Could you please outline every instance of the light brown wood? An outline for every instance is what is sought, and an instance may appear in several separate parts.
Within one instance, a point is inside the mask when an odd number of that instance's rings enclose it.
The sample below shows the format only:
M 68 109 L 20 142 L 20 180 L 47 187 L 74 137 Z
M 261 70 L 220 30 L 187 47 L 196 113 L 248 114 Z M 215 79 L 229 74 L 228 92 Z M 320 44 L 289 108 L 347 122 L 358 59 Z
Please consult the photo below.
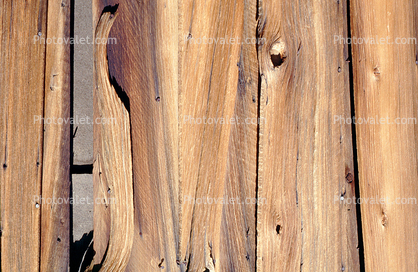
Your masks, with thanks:
M 2 167 L 0 171 L 1 201 L 1 271 L 38 271 L 40 263 L 40 227 L 41 203 L 34 198 L 41 196 L 41 185 L 43 161 L 43 125 L 41 121 L 35 122 L 35 116 L 43 117 L 44 99 L 45 44 L 34 41 L 34 37 L 46 38 L 46 1 L 32 1 L 28 2 L 2 1 L 0 5 L 1 20 L 0 35 L 1 40 L 0 77 L 0 155 Z
M 353 174 L 353 158 L 350 126 L 333 123 L 333 115 L 350 116 L 349 75 L 348 46 L 333 44 L 333 35 L 347 35 L 347 1 L 284 1 L 260 0 L 259 36 L 266 39 L 266 43 L 258 49 L 261 83 L 260 117 L 266 119 L 260 125 L 258 188 L 258 199 L 266 198 L 267 204 L 257 206 L 257 271 L 359 271 L 359 258 L 357 248 L 357 230 L 355 205 L 346 205 L 334 201 L 342 195 L 347 198 L 353 197 L 355 193 L 354 182 L 348 183 L 346 177 L 349 173 Z
M 44 125 L 44 135 L 42 185 L 42 198 L 56 200 L 52 203 L 45 201 L 41 206 L 41 246 L 40 271 L 68 271 L 69 264 L 70 230 L 70 142 L 71 133 L 70 126 L 70 98 L 71 94 L 70 81 L 71 74 L 70 53 L 70 43 L 55 43 L 47 44 L 45 61 L 46 65 L 45 69 L 44 118 L 62 118 L 63 122 L 58 121 L 54 124 Z M 70 39 L 70 23 L 71 1 L 48 1 L 47 37 L 58 39 Z
M 243 18 L 243 31 L 240 40 L 240 49 L 238 65 L 238 76 L 233 117 L 239 120 L 240 124 L 231 125 L 231 132 L 228 145 L 228 152 L 224 198 L 232 197 L 245 204 L 229 204 L 223 206 L 220 240 L 220 253 L 218 271 L 255 271 L 256 253 L 256 208 L 257 167 L 258 123 L 263 120 L 257 120 L 259 100 L 258 93 L 258 71 L 257 48 L 253 41 L 246 43 L 245 39 L 254 37 L 257 28 L 256 13 L 257 1 L 247 0 L 244 4 L 244 11 L 243 15 L 236 14 L 235 16 Z
M 178 11 L 177 1 L 164 2 L 160 1 L 129 1 L 118 6 L 118 17 L 109 35 L 117 39 L 117 44 L 108 45 L 109 72 L 112 83 L 131 112 L 132 142 L 134 189 L 135 226 L 131 256 L 126 271 L 161 271 L 162 266 L 169 271 L 177 268 L 179 221 L 178 150 L 178 65 L 177 61 L 178 51 L 177 17 Z M 102 227 L 103 222 L 108 222 L 108 214 L 96 215 L 100 208 L 95 208 L 95 251 L 103 254 L 107 248 L 105 242 L 108 229 Z M 105 7 L 103 1 L 95 1 L 94 6 L 94 21 Z M 96 192 L 98 187 L 95 181 Z
M 221 199 L 239 198 L 242 203 L 246 198 L 254 199 L 256 190 L 256 168 L 257 124 L 243 124 L 245 118 L 256 118 L 258 101 L 258 76 L 255 44 L 242 44 L 245 38 L 256 34 L 256 1 L 180 1 L 180 55 L 180 115 L 179 122 L 181 127 L 180 146 L 180 175 L 182 194 L 181 198 L 182 206 L 180 242 L 181 265 L 182 271 L 255 271 L 255 205 L 227 204 L 220 203 Z M 218 124 L 199 123 L 204 117 L 208 120 L 218 120 Z M 199 204 L 199 201 L 212 201 L 212 204 Z M 231 124 L 231 117 L 242 124 Z M 236 39 L 231 44 L 230 38 Z
M 418 197 L 417 152 L 417 124 L 395 124 L 397 118 L 417 118 L 418 85 L 417 70 L 417 46 L 416 41 L 409 44 L 396 44 L 396 38 L 417 38 L 418 7 L 416 1 L 376 1 L 355 1 L 351 2 L 352 37 L 378 39 L 379 44 L 353 44 L 353 58 L 356 118 L 374 119 L 376 124 L 356 124 L 360 186 L 360 196 L 364 202 L 379 199 L 379 203 L 361 205 L 362 224 L 364 243 L 365 267 L 366 271 L 418 271 L 417 249 L 418 241 L 418 207 L 416 202 Z M 397 200 L 406 202 L 408 204 L 396 204 Z M 385 124 L 380 123 L 380 118 L 385 118 Z M 379 42 L 382 37 L 385 42 Z M 384 198 L 383 203 L 380 198 Z
M 98 181 L 99 190 L 103 193 L 99 194 L 104 199 L 95 199 L 96 206 L 101 205 L 109 210 L 109 222 L 103 222 L 110 225 L 108 242 L 105 254 L 97 267 L 102 271 L 124 271 L 129 259 L 133 242 L 134 223 L 132 167 L 130 120 L 129 112 L 109 80 L 106 44 L 99 43 L 94 45 L 95 70 L 96 74 L 96 88 L 95 92 L 98 110 L 101 120 L 96 126 L 100 126 L 100 134 L 95 136 L 100 137 L 100 151 L 95 158 L 95 166 L 100 168 L 94 172 Z M 95 37 L 101 40 L 105 39 L 109 36 L 109 32 L 118 14 L 106 10 L 101 16 L 96 28 Z M 89 269 L 97 270 L 93 263 Z

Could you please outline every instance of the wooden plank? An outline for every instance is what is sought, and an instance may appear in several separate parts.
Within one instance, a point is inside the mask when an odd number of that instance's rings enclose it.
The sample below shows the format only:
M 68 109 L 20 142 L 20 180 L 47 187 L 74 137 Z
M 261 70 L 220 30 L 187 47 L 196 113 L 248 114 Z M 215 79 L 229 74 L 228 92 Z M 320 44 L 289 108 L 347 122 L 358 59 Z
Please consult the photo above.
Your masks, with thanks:
M 417 118 L 418 84 L 417 75 L 417 42 L 396 44 L 396 38 L 417 38 L 417 30 L 418 7 L 416 1 L 363 1 L 353 0 L 351 7 L 352 37 L 367 39 L 375 38 L 375 43 L 353 44 L 353 58 L 356 118 L 370 119 L 368 124 L 356 124 L 356 130 L 359 162 L 360 196 L 363 200 L 378 199 L 378 203 L 361 205 L 362 222 L 364 241 L 365 267 L 366 271 L 418 271 L 417 247 L 418 243 L 418 207 L 415 202 L 418 196 L 417 151 L 417 124 L 396 124 L 396 118 L 413 118 Z M 380 122 L 380 118 L 385 118 L 385 123 Z M 407 119 L 399 119 L 398 121 L 408 122 Z M 403 201 L 408 204 L 395 203 Z M 374 124 L 369 123 L 372 117 Z
M 98 267 L 103 271 L 124 271 L 127 265 L 130 256 L 133 240 L 134 222 L 131 143 L 130 119 L 128 110 L 117 92 L 110 82 L 107 59 L 107 47 L 105 43 L 96 43 L 94 46 L 96 94 L 97 106 L 101 121 L 96 124 L 100 129 L 100 152 L 96 158 L 98 169 L 94 173 L 99 181 L 99 190 L 103 192 L 103 198 L 98 205 L 105 206 L 105 209 L 109 209 L 110 220 L 104 223 L 110 224 L 108 242 L 105 254 Z M 111 28 L 117 16 L 114 10 L 106 10 L 101 16 L 95 31 L 95 39 L 102 41 L 108 37 Z M 90 268 L 97 270 L 94 262 Z
M 243 36 L 239 37 L 241 45 L 238 66 L 238 81 L 233 115 L 241 124 L 231 125 L 231 133 L 229 141 L 224 198 L 230 197 L 235 198 L 241 203 L 223 205 L 222 224 L 220 237 L 221 241 L 218 271 L 255 271 L 256 255 L 256 222 L 255 217 L 257 205 L 256 199 L 258 124 L 261 120 L 257 120 L 259 96 L 258 91 L 258 66 L 256 40 L 255 44 L 257 25 L 256 19 L 257 9 L 256 1 L 249 0 L 244 1 L 243 28 Z
M 70 79 L 71 75 L 70 66 L 70 43 L 59 42 L 59 39 L 70 39 L 70 24 L 71 0 L 64 1 L 48 1 L 47 38 L 55 38 L 56 43 L 47 44 L 46 53 L 44 117 L 58 120 L 54 123 L 44 125 L 44 137 L 42 183 L 42 197 L 47 200 L 53 200 L 53 202 L 44 201 L 41 206 L 41 248 L 40 271 L 68 271 L 69 263 L 70 231 L 70 207 L 69 203 L 70 191 L 70 138 L 71 134 L 70 125 L 70 96 L 71 92 Z
M 0 91 L 0 154 L 2 165 L 0 173 L 1 195 L 1 271 L 38 271 L 40 263 L 40 201 L 35 199 L 41 195 L 42 164 L 43 152 L 43 124 L 39 118 L 43 117 L 44 93 L 45 43 L 35 42 L 35 38 L 46 39 L 46 1 L 1 1 L 0 10 L 2 14 L 1 28 Z
M 110 74 L 113 84 L 130 110 L 132 133 L 132 152 L 133 156 L 135 227 L 131 256 L 126 271 L 161 271 L 161 266 L 170 271 L 176 269 L 177 265 L 178 216 L 179 212 L 178 159 L 178 66 L 177 62 L 178 50 L 178 7 L 176 1 L 127 1 L 119 5 L 118 10 L 119 15 L 109 35 L 117 39 L 117 44 L 109 45 L 108 54 Z M 95 251 L 104 253 L 106 244 L 97 239 L 105 239 L 107 230 L 99 227 L 100 222 L 106 222 L 106 218 L 97 215 L 98 207 L 95 211 Z M 110 1 L 95 1 L 94 6 L 94 22 L 106 5 L 111 4 Z M 95 192 L 99 188 L 95 181 Z M 103 233 L 96 233 L 97 229 Z
M 257 215 L 257 271 L 359 271 L 359 256 L 356 248 L 357 242 L 356 209 L 354 205 L 341 204 L 334 199 L 342 195 L 348 199 L 355 195 L 354 182 L 347 182 L 346 177 L 349 173 L 353 175 L 352 147 L 350 126 L 333 123 L 334 115 L 350 116 L 349 73 L 347 45 L 333 44 L 333 35 L 347 35 L 347 1 L 282 1 L 264 0 L 260 3 L 259 36 L 266 39 L 266 43 L 258 49 L 258 57 L 260 66 L 261 84 L 260 117 L 266 119 L 260 125 L 260 135 L 258 185 L 258 199 L 265 198 L 268 203 L 258 206 Z
M 255 198 L 256 183 L 257 124 L 242 124 L 246 117 L 257 119 L 258 77 L 255 44 L 241 45 L 246 37 L 255 37 L 256 29 L 256 1 L 218 1 L 181 1 L 180 6 L 180 39 L 181 43 L 180 76 L 180 116 L 179 121 L 181 126 L 180 147 L 180 169 L 182 198 L 182 208 L 180 250 L 182 271 L 255 271 L 255 205 L 225 204 L 214 202 L 222 199 L 239 197 L 241 202 L 248 198 Z M 231 117 L 237 122 L 241 121 L 241 124 L 230 124 Z M 212 201 L 212 204 L 199 204 L 199 201 Z M 215 124 L 214 120 L 224 120 L 223 124 Z M 205 125 L 203 119 L 209 120 Z M 230 38 L 236 39 L 231 43 Z

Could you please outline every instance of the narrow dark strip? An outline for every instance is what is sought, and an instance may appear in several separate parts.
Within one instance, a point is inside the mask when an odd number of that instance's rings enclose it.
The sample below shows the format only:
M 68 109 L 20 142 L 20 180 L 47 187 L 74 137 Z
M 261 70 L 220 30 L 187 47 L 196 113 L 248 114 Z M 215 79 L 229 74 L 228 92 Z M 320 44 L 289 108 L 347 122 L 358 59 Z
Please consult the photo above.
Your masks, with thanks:
M 363 240 L 362 225 L 361 208 L 359 204 L 356 204 L 357 225 L 358 237 L 358 246 L 360 267 L 360 271 L 363 272 L 365 271 L 364 253 L 364 245 Z M 359 180 L 358 163 L 357 147 L 356 136 L 356 127 L 353 121 L 351 126 L 352 132 L 353 159 L 354 170 L 355 194 L 356 199 L 360 198 Z M 351 116 L 355 118 L 354 83 L 353 65 L 352 52 L 352 48 L 351 44 L 348 44 L 348 56 L 349 64 L 350 96 L 350 100 Z M 347 0 L 347 35 L 351 40 L 351 29 L 350 0 Z
M 43 88 L 44 92 L 43 93 L 43 109 L 42 116 L 45 117 L 46 107 L 45 95 L 46 95 L 45 89 L 46 85 L 46 79 L 47 51 L 47 44 L 44 47 L 44 55 Z M 39 203 L 39 228 L 40 232 L 39 243 L 39 254 L 38 259 L 39 261 L 38 266 L 40 272 L 41 267 L 42 259 L 41 261 L 42 253 L 42 203 Z M 41 9 L 45 8 L 45 25 L 44 34 L 47 39 L 48 37 L 47 33 L 48 25 L 48 0 L 46 1 L 40 1 L 40 7 Z M 44 144 L 45 138 L 45 125 L 43 124 L 41 141 L 40 145 L 42 146 L 40 151 L 43 155 L 44 150 L 45 142 Z M 40 172 L 41 179 L 40 184 L 40 195 L 42 195 L 43 173 L 43 163 Z M 39 29 L 41 26 L 41 19 L 43 15 L 41 10 L 39 15 L 38 30 L 38 34 L 42 33 Z M 44 156 L 42 155 L 42 161 L 44 160 Z
M 258 83 L 257 94 L 258 98 L 257 105 L 257 120 L 260 120 L 261 116 L 261 87 L 262 81 L 260 68 L 259 61 L 259 56 L 261 49 L 260 47 L 264 45 L 256 44 L 257 55 L 258 75 Z M 259 168 L 260 146 L 260 121 L 257 121 L 257 130 L 256 153 L 256 198 L 260 200 L 259 191 Z M 254 231 L 255 237 L 255 262 L 254 266 L 255 268 L 255 272 L 257 271 L 258 249 L 258 230 L 257 226 L 258 218 L 258 203 L 255 208 L 255 233 Z M 259 13 L 261 2 L 260 0 L 257 0 L 256 13 L 256 20 L 258 23 L 256 28 L 256 32 L 255 34 L 258 41 L 262 34 L 263 29 L 264 31 L 264 26 L 260 30 L 260 18 L 261 14 Z
M 74 44 L 70 42 L 70 102 L 69 100 L 70 106 L 70 117 L 73 118 L 74 114 L 73 101 L 74 103 Z M 69 225 L 70 223 L 69 232 L 70 241 L 69 265 L 70 271 L 74 271 L 75 267 L 73 264 L 74 256 L 73 252 L 74 248 L 73 239 L 74 241 L 73 232 L 73 205 L 70 204 L 69 211 Z M 70 137 L 70 172 L 69 174 L 70 188 L 69 196 L 71 200 L 73 197 L 72 175 L 73 157 L 73 137 Z M 70 38 L 74 38 L 74 20 L 75 4 L 75 0 L 70 0 Z M 70 123 L 70 133 L 74 136 L 75 136 L 76 130 L 73 134 L 74 125 Z
M 93 164 L 88 164 L 84 165 L 71 165 L 71 169 L 70 170 L 71 174 L 92 174 L 93 168 Z

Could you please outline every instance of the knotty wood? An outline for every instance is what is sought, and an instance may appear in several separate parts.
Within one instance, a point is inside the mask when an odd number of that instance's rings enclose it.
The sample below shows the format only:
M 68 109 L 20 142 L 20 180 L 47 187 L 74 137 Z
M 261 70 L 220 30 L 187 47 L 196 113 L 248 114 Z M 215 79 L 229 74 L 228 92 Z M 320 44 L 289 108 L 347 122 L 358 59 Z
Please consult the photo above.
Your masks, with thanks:
M 70 121 L 65 123 L 46 125 L 44 127 L 43 165 L 42 178 L 42 196 L 46 199 L 56 199 L 59 204 L 42 203 L 41 218 L 41 246 L 40 271 L 67 271 L 69 264 L 70 230 L 70 209 L 69 200 L 71 187 L 69 178 L 70 172 Z M 70 66 L 70 43 L 55 44 L 47 44 L 46 52 L 44 118 L 62 118 L 69 121 L 70 113 L 70 79 L 71 75 Z M 70 38 L 70 23 L 71 1 L 48 1 L 47 37 L 66 38 Z
M 1 79 L 0 90 L 0 155 L 2 167 L 0 171 L 1 201 L 1 271 L 38 271 L 40 263 L 40 221 L 41 209 L 35 206 L 34 197 L 41 195 L 41 189 L 43 149 L 43 124 L 34 122 L 34 115 L 43 116 L 44 92 L 45 44 L 34 43 L 33 36 L 40 34 L 42 38 L 46 38 L 46 1 L 32 1 L 28 2 L 2 1 L 0 7 L 2 21 L 0 30 L 1 44 L 0 75 Z
M 418 240 L 418 205 L 414 204 L 395 204 L 396 198 L 418 198 L 417 171 L 417 124 L 361 124 L 356 125 L 360 182 L 360 195 L 363 199 L 386 198 L 385 203 L 361 205 L 361 209 L 364 243 L 365 265 L 366 271 L 416 271 L 418 267 L 417 250 Z M 417 118 L 417 44 L 390 44 L 386 42 L 378 44 L 353 44 L 353 58 L 356 118 L 385 118 L 394 123 L 396 118 Z M 385 39 L 389 37 L 389 43 L 395 43 L 395 38 L 417 38 L 418 5 L 412 1 L 385 1 L 361 1 L 353 0 L 351 7 L 352 37 L 363 38 L 377 37 Z
M 133 240 L 134 223 L 133 202 L 132 165 L 130 122 L 129 112 L 109 80 L 106 44 L 101 43 L 94 46 L 95 69 L 96 75 L 96 88 L 95 92 L 98 111 L 102 119 L 107 122 L 100 122 L 100 134 L 95 136 L 100 137 L 100 151 L 95 159 L 95 166 L 100 167 L 94 173 L 99 181 L 98 184 L 104 203 L 102 201 L 98 203 L 109 210 L 109 224 L 109 235 L 107 249 L 100 266 L 102 271 L 124 271 L 130 256 Z M 95 31 L 95 38 L 103 39 L 108 37 L 110 30 L 117 16 L 118 15 L 106 10 L 101 16 Z M 95 268 L 93 262 L 91 269 Z
M 255 44 L 241 45 L 236 42 L 232 44 L 199 43 L 197 39 L 209 38 L 218 39 L 240 38 L 242 43 L 244 37 L 255 37 L 256 29 L 256 1 L 218 1 L 180 1 L 180 42 L 181 46 L 180 73 L 180 116 L 179 121 L 181 126 L 180 149 L 180 171 L 182 194 L 182 207 L 180 249 L 182 271 L 255 271 L 255 205 L 227 204 L 196 204 L 187 202 L 186 198 L 191 197 L 197 200 L 209 198 L 213 201 L 224 198 L 239 197 L 242 202 L 247 198 L 255 198 L 257 131 L 257 124 L 231 125 L 229 119 L 238 117 L 242 123 L 245 117 L 257 118 L 258 91 L 258 77 Z M 189 117 L 194 118 L 224 118 L 229 123 L 221 124 L 195 124 L 183 121 Z
M 349 173 L 353 174 L 353 159 L 350 126 L 333 123 L 333 115 L 350 116 L 349 80 L 348 51 L 347 45 L 338 45 L 333 43 L 333 35 L 347 35 L 347 1 L 282 1 L 264 0 L 260 2 L 259 35 L 268 41 L 258 51 L 261 80 L 260 116 L 266 120 L 260 126 L 259 164 L 258 181 L 258 198 L 266 198 L 267 204 L 258 206 L 257 215 L 257 271 L 342 271 L 359 271 L 359 258 L 357 248 L 356 211 L 354 205 L 347 205 L 334 202 L 335 196 L 354 197 L 354 182 L 348 183 L 346 177 Z M 274 55 L 275 68 L 270 56 Z

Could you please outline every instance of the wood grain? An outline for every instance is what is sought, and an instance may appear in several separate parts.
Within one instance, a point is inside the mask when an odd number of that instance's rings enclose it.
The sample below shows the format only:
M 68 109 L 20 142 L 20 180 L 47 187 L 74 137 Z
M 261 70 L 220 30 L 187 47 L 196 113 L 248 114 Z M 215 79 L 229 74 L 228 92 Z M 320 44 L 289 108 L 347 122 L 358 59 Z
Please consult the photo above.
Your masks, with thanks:
M 70 80 L 71 76 L 70 51 L 70 43 L 47 43 L 45 60 L 46 64 L 45 71 L 44 118 L 62 118 L 62 124 L 58 121 L 53 124 L 44 126 L 43 168 L 42 175 L 42 197 L 46 199 L 55 199 L 54 203 L 45 202 L 41 206 L 41 248 L 40 271 L 68 271 L 69 263 L 70 231 L 70 209 L 69 200 L 71 187 L 70 182 L 70 140 L 71 132 L 69 119 L 70 115 L 70 103 L 71 91 Z M 47 37 L 58 39 L 70 39 L 71 0 L 65 1 L 48 1 Z
M 256 178 L 257 124 L 243 124 L 245 118 L 257 118 L 258 80 L 255 44 L 242 45 L 245 37 L 255 37 L 256 29 L 256 1 L 182 1 L 180 5 L 180 45 L 180 123 L 181 127 L 180 146 L 180 171 L 182 195 L 181 199 L 182 207 L 180 249 L 182 271 L 253 271 L 255 267 L 255 205 L 248 205 L 215 203 L 215 201 L 237 198 L 242 202 L 247 198 L 255 198 Z M 222 124 L 198 123 L 198 119 L 227 120 Z M 212 204 L 199 204 L 199 201 L 212 201 Z M 236 119 L 236 124 L 231 124 L 230 118 Z M 236 40 L 230 43 L 230 37 Z
M 133 198 L 131 137 L 129 112 L 114 87 L 110 84 L 107 60 L 107 46 L 103 43 L 95 43 L 94 48 L 96 83 L 96 88 L 95 92 L 98 110 L 101 120 L 96 126 L 100 126 L 100 135 L 94 135 L 100 137 L 100 151 L 95 159 L 96 165 L 100 168 L 94 172 L 99 182 L 99 187 L 102 198 L 98 204 L 96 199 L 96 206 L 101 205 L 109 210 L 109 222 L 103 222 L 109 224 L 109 238 L 104 258 L 99 266 L 101 271 L 124 271 L 129 259 L 133 242 L 134 220 Z M 101 40 L 106 39 L 117 16 L 113 11 L 105 11 L 101 16 L 95 31 L 95 37 Z M 94 262 L 89 269 L 96 269 Z
M 348 183 L 346 177 L 348 173 L 353 174 L 353 158 L 350 126 L 333 123 L 334 115 L 350 116 L 349 78 L 348 53 L 347 45 L 333 44 L 333 35 L 347 35 L 347 1 L 281 1 L 263 0 L 260 7 L 259 28 L 258 32 L 260 37 L 266 38 L 266 43 L 259 47 L 258 54 L 260 68 L 261 84 L 260 116 L 266 120 L 260 124 L 260 133 L 258 187 L 258 199 L 266 198 L 267 204 L 258 206 L 257 215 L 257 271 L 359 271 L 359 258 L 357 248 L 356 210 L 354 205 L 339 204 L 338 198 L 342 195 L 348 199 L 355 195 L 354 182 Z
M 46 1 L 32 1 L 24 2 L 1 1 L 0 8 L 2 21 L 0 29 L 1 45 L 0 74 L 0 155 L 2 168 L 0 172 L 1 200 L 1 271 L 38 271 L 40 263 L 40 225 L 41 215 L 40 202 L 34 199 L 41 195 L 41 185 L 43 161 L 43 125 L 41 121 L 35 122 L 35 116 L 43 117 L 44 105 L 44 88 L 45 56 L 46 44 L 34 42 L 34 37 L 46 38 Z
M 118 6 L 118 17 L 109 35 L 117 39 L 117 43 L 108 47 L 109 70 L 112 84 L 117 87 L 124 98 L 125 105 L 129 105 L 132 131 L 132 149 L 133 159 L 135 226 L 132 253 L 126 271 L 161 271 L 161 266 L 170 271 L 177 268 L 179 221 L 178 150 L 178 56 L 178 6 L 176 1 L 126 1 Z M 106 5 L 114 3 L 97 0 L 94 4 L 94 14 L 99 14 Z M 95 220 L 95 242 L 96 240 L 96 227 L 101 221 L 98 216 Z M 104 253 L 103 243 L 99 241 L 101 247 L 94 249 Z
M 366 271 L 416 271 L 418 267 L 417 249 L 418 241 L 418 207 L 415 202 L 418 196 L 417 173 L 417 125 L 413 123 L 396 124 L 396 118 L 417 118 L 417 46 L 416 41 L 408 44 L 396 44 L 396 38 L 417 38 L 417 27 L 418 7 L 416 1 L 388 1 L 383 5 L 378 1 L 361 1 L 353 0 L 351 7 L 352 37 L 379 39 L 373 44 L 353 44 L 353 58 L 356 118 L 375 118 L 375 124 L 356 124 L 360 186 L 360 196 L 363 200 L 386 199 L 374 204 L 362 204 L 361 209 L 364 243 L 365 265 Z M 380 118 L 386 119 L 384 124 L 380 123 Z M 399 204 L 403 200 L 407 204 Z
M 231 197 L 244 204 L 229 204 L 223 206 L 220 238 L 221 242 L 218 271 L 255 271 L 256 253 L 256 213 L 257 205 L 256 194 L 257 178 L 258 124 L 264 120 L 258 120 L 258 107 L 259 103 L 258 88 L 258 75 L 257 46 L 254 42 L 257 27 L 256 14 L 257 1 L 244 1 L 243 30 L 240 40 L 240 49 L 238 67 L 238 79 L 233 116 L 241 123 L 230 126 L 231 132 L 228 145 L 228 152 L 224 198 Z

